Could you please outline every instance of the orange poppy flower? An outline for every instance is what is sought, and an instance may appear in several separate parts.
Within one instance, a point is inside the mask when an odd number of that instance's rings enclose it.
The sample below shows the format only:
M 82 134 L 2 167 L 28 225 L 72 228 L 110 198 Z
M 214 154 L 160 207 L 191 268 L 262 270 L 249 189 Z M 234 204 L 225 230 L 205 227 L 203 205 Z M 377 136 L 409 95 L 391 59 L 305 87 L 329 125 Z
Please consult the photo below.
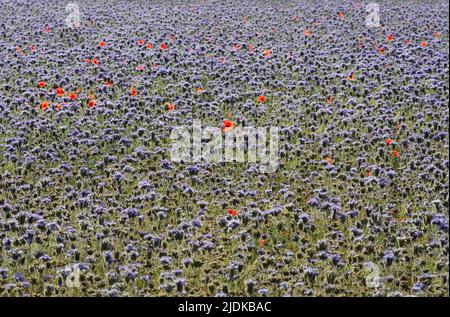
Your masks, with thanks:
M 423 41 L 421 44 L 422 47 L 425 47 L 429 44 L 425 41 Z
M 226 132 L 232 130 L 234 126 L 234 123 L 231 121 L 226 119 L 224 120 L 223 121 L 223 131 Z
M 328 104 L 331 104 L 333 100 L 334 97 L 333 96 L 329 96 L 326 100 L 327 105 Z
M 197 94 L 199 94 L 203 92 L 204 91 L 202 87 L 196 87 L 195 90 Z
M 163 50 L 167 49 L 167 45 L 164 43 L 163 42 L 160 46 L 160 49 Z
M 259 95 L 261 96 L 258 96 L 258 100 L 261 104 L 262 103 L 266 102 L 267 98 L 263 95 Z
M 38 84 L 38 85 L 40 88 L 44 88 L 46 85 L 47 84 L 43 81 L 40 81 Z
M 331 157 L 327 157 L 324 159 L 328 164 L 332 164 L 333 162 L 332 158 Z
M 62 109 L 62 105 L 59 103 L 58 104 L 57 103 L 55 107 L 57 110 L 61 110 Z
M 313 33 L 309 30 L 304 30 L 303 34 L 306 36 L 309 36 Z
M 153 45 L 151 43 L 147 43 L 146 46 L 147 49 L 149 49 L 153 48 Z
M 387 35 L 386 39 L 388 42 L 392 42 L 394 38 L 392 34 L 388 34 L 390 35 Z
M 372 176 L 372 171 L 368 170 L 367 173 L 368 178 L 369 177 Z
M 94 99 L 95 96 L 93 94 L 89 94 L 88 97 L 88 99 Z
M 400 154 L 398 150 L 394 150 L 393 152 L 393 156 L 396 158 L 397 158 L 401 155 Z
M 385 51 L 386 50 L 382 47 L 380 47 L 379 46 L 378 51 L 381 55 L 384 55 Z
M 145 41 L 142 39 L 138 41 L 139 46 L 140 45 L 144 45 Z
M 45 101 L 41 103 L 41 109 L 44 111 L 48 108 L 50 104 L 49 101 Z
M 239 214 L 238 213 L 236 210 L 232 209 L 228 209 L 227 212 L 228 214 L 234 217 L 235 217 Z
M 92 108 L 93 107 L 97 104 L 96 103 L 92 98 L 90 101 L 89 99 L 88 106 Z
M 70 94 L 69 92 L 68 98 L 72 100 L 76 100 L 77 99 L 77 95 L 73 92 L 71 92 Z
M 439 38 L 440 37 L 440 33 L 439 32 L 435 32 L 434 35 L 435 38 Z
M 173 108 L 175 108 L 173 104 L 171 104 L 168 102 L 166 102 L 167 110 L 167 111 L 171 111 L 175 109 Z
M 265 49 L 267 50 L 264 50 L 264 55 L 267 59 L 268 58 L 271 56 L 271 53 L 269 49 Z
M 386 144 L 389 145 L 390 145 L 396 141 L 390 138 L 387 139 L 386 140 Z
M 260 239 L 259 241 L 259 245 L 260 247 L 264 247 L 267 243 L 267 240 L 263 239 Z
M 341 20 L 344 20 L 345 18 L 345 14 L 343 12 L 339 12 L 338 15 Z
M 137 91 L 133 86 L 130 90 L 131 96 L 133 97 L 137 96 Z
M 104 47 L 105 46 L 105 42 L 104 41 L 100 41 L 102 42 L 98 42 L 100 43 L 98 44 L 100 47 Z

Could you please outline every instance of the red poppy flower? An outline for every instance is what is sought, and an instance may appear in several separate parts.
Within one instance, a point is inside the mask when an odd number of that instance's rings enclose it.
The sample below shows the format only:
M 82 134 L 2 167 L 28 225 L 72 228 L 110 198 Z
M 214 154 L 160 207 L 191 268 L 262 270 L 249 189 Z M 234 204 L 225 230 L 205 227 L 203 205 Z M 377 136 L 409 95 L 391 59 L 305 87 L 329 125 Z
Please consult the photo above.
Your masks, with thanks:
M 45 101 L 41 103 L 41 108 L 44 112 L 49 106 L 51 104 L 47 101 Z
M 324 159 L 328 164 L 332 164 L 333 162 L 332 158 L 331 157 L 327 157 Z
M 228 209 L 227 212 L 228 214 L 234 217 L 235 217 L 239 214 L 238 213 L 236 210 L 232 209 Z
M 269 49 L 265 49 L 267 50 L 264 50 L 264 55 L 266 58 L 270 58 L 271 53 Z
M 428 45 L 426 41 L 423 41 L 421 44 L 422 47 L 426 47 Z
M 175 37 L 176 36 L 172 35 L 170 37 L 170 41 L 172 44 L 175 40 Z
M 30 45 L 30 50 L 33 52 L 37 51 L 36 50 L 36 46 L 34 45 Z
M 396 141 L 394 140 L 389 138 L 387 139 L 386 140 L 386 144 L 389 145 L 390 145 Z
M 98 42 L 100 43 L 98 44 L 100 47 L 104 47 L 105 46 L 105 42 L 104 41 L 100 41 L 102 42 Z
M 174 110 L 174 105 L 167 102 L 166 101 L 167 111 L 171 111 Z
M 400 154 L 398 150 L 394 150 L 393 152 L 393 156 L 396 158 L 397 158 L 401 155 Z
M 331 104 L 333 100 L 334 97 L 333 96 L 329 96 L 326 100 L 327 105 L 328 104 Z
M 370 171 L 367 171 L 367 175 L 368 177 L 372 176 L 372 171 L 368 170 Z
M 96 103 L 92 98 L 90 101 L 89 99 L 88 106 L 92 108 L 93 107 L 97 104 Z
M 62 97 L 64 94 L 64 89 L 60 87 L 58 88 L 56 88 L 56 92 L 58 97 Z
M 145 41 L 142 39 L 138 41 L 139 46 L 140 45 L 144 45 Z
M 147 43 L 146 46 L 147 49 L 149 49 L 153 48 L 153 45 L 151 43 Z
M 92 63 L 96 65 L 97 65 L 101 62 L 97 59 L 95 57 L 93 60 L 92 58 Z
M 131 96 L 135 97 L 136 95 L 137 97 L 137 91 L 134 87 L 130 89 Z
M 261 95 L 258 97 L 258 101 L 261 103 L 262 103 L 266 102 L 267 98 L 263 95 Z
M 224 120 L 223 121 L 223 130 L 226 132 L 232 130 L 234 126 L 234 123 L 231 121 L 226 119 Z
M 390 35 L 387 35 L 386 39 L 388 42 L 392 42 L 394 38 L 392 34 L 388 34 Z
M 87 58 L 86 60 L 85 58 L 85 61 L 86 63 L 90 63 L 91 61 L 91 60 Z
M 306 36 L 309 36 L 313 33 L 309 30 L 304 30 L 303 34 Z
M 386 50 L 382 47 L 380 47 L 379 46 L 378 51 L 381 55 L 384 55 L 385 51 Z
M 341 20 L 344 20 L 345 18 L 345 14 L 343 12 L 339 12 L 338 15 Z
M 160 49 L 163 50 L 167 49 L 167 45 L 164 43 L 163 42 L 160 46 Z
M 59 103 L 58 104 L 57 103 L 55 107 L 57 110 L 61 110 L 62 109 L 62 105 Z
M 43 81 L 40 81 L 38 84 L 38 85 L 40 88 L 44 88 L 46 85 L 47 84 Z
M 267 240 L 263 239 L 260 239 L 259 241 L 259 245 L 260 247 L 264 247 L 267 243 Z
M 68 98 L 72 100 L 76 100 L 77 99 L 77 95 L 73 92 L 71 92 L 70 94 L 69 92 Z

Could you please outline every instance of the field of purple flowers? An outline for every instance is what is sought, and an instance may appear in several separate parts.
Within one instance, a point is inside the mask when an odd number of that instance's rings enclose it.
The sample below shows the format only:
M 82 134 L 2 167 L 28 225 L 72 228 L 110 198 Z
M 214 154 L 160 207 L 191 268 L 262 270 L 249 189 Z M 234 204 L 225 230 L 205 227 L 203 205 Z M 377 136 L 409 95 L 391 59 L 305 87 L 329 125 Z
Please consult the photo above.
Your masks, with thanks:
M 449 296 L 448 282 L 449 254 L 449 140 L 448 136 L 449 66 L 449 1 L 379 1 L 381 27 L 367 27 L 366 1 L 256 1 L 201 0 L 197 1 L 75 1 L 80 11 L 80 27 L 67 25 L 66 1 L 2 0 L 0 10 L 0 296 Z M 219 127 L 250 126 L 280 128 L 280 166 L 274 174 L 260 174 L 255 163 L 174 163 L 169 156 L 171 128 L 191 125 L 196 118 L 206 125 Z

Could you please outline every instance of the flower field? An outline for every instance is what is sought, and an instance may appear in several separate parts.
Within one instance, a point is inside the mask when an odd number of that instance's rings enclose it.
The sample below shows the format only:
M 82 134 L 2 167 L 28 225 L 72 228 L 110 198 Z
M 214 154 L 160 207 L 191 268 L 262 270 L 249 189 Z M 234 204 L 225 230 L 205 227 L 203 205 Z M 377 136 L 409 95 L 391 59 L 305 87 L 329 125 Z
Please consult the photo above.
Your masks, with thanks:
M 197 1 L 107 1 L 3 0 L 0 9 L 0 296 L 415 296 L 448 296 L 449 240 L 449 72 L 449 1 L 379 1 L 379 10 L 368 9 L 368 2 L 352 1 L 201 0 Z M 260 162 L 212 162 L 205 160 L 175 162 L 170 155 L 172 128 L 192 126 L 195 119 L 226 134 L 239 127 L 279 128 L 278 168 L 271 173 L 260 173 Z M 379 14 L 379 26 L 368 23 L 372 14 Z

